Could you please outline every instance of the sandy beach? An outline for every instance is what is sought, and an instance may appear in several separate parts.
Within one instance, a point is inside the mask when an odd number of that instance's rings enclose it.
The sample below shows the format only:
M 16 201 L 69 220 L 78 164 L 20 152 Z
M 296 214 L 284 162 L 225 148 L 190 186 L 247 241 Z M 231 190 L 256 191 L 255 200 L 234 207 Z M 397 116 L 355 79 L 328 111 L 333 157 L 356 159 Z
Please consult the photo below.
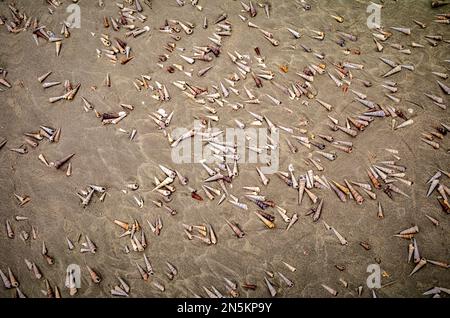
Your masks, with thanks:
M 373 297 L 366 283 L 368 265 L 380 263 L 382 288 L 374 290 L 378 297 L 430 297 L 421 294 L 436 286 L 450 288 L 450 269 L 428 263 L 414 275 L 409 276 L 416 264 L 408 261 L 408 239 L 393 237 L 401 231 L 417 225 L 420 231 L 414 235 L 422 258 L 450 263 L 449 218 L 439 204 L 437 189 L 427 198 L 428 181 L 439 169 L 449 171 L 449 137 L 435 138 L 441 148 L 435 149 L 420 140 L 422 133 L 433 131 L 443 123 L 449 125 L 449 111 L 436 106 L 424 93 L 438 95 L 447 106 L 450 98 L 437 86 L 436 79 L 449 86 L 449 81 L 431 73 L 449 73 L 449 25 L 433 22 L 436 14 L 449 12 L 450 6 L 432 9 L 429 1 L 385 0 L 381 12 L 381 24 L 393 35 L 383 44 L 384 52 L 378 52 L 367 24 L 369 1 L 334 0 L 328 1 L 310 0 L 311 10 L 304 11 L 294 0 L 270 1 L 270 19 L 256 3 L 257 15 L 251 18 L 239 1 L 200 0 L 201 12 L 187 1 L 183 7 L 172 1 L 153 0 L 151 8 L 142 2 L 146 22 L 135 21 L 137 27 L 150 26 L 150 31 L 136 37 L 125 37 L 126 30 L 114 31 L 103 27 L 103 17 L 118 17 L 118 1 L 107 1 L 101 9 L 96 1 L 80 0 L 81 28 L 70 29 L 70 37 L 63 40 L 60 55 L 56 57 L 54 44 L 40 39 L 37 47 L 30 30 L 14 34 L 0 25 L 0 67 L 8 71 L 6 78 L 12 87 L 0 86 L 0 140 L 8 139 L 0 152 L 0 269 L 6 274 L 9 266 L 20 283 L 20 289 L 27 297 L 44 297 L 45 279 L 60 290 L 62 297 L 71 297 L 64 285 L 68 264 L 81 265 L 81 286 L 74 297 L 110 297 L 119 275 L 131 286 L 130 297 L 208 297 L 203 287 L 214 287 L 228 297 L 223 276 L 239 284 L 249 283 L 257 285 L 256 291 L 238 287 L 239 297 L 271 297 L 263 279 L 268 277 L 277 291 L 277 297 L 334 297 L 321 286 L 329 286 L 338 292 L 337 297 Z M 337 159 L 331 162 L 315 154 L 325 171 L 318 171 L 307 159 L 317 148 L 306 148 L 281 129 L 279 144 L 279 170 L 287 172 L 289 164 L 293 164 L 297 177 L 309 170 L 345 185 L 344 179 L 368 183 L 367 169 L 374 163 L 393 160 L 406 168 L 404 179 L 414 182 L 411 187 L 400 181 L 393 183 L 409 196 L 393 193 L 393 200 L 380 190 L 373 190 L 378 197 L 374 201 L 355 185 L 364 198 L 362 206 L 351 200 L 342 203 L 330 189 L 310 189 L 325 203 L 318 223 L 305 214 L 314 205 L 305 193 L 301 206 L 297 204 L 298 192 L 273 173 L 267 186 L 262 184 L 253 164 L 239 164 L 239 175 L 227 186 L 229 193 L 248 205 L 248 210 L 240 209 L 226 201 L 218 206 L 219 195 L 210 201 L 201 188 L 208 175 L 199 163 L 174 165 L 169 141 L 148 115 L 161 108 L 174 114 L 167 133 L 181 127 L 192 128 L 195 119 L 212 114 L 184 94 L 171 82 L 184 81 L 212 91 L 217 84 L 237 71 L 227 52 L 251 56 L 251 67 L 257 68 L 254 47 L 259 47 L 267 69 L 275 73 L 274 81 L 284 85 L 296 81 L 305 81 L 295 73 L 304 71 L 306 65 L 323 63 L 333 74 L 333 63 L 349 62 L 364 65 L 362 70 L 352 69 L 347 93 L 326 74 L 315 74 L 312 84 L 318 95 L 312 98 L 291 99 L 269 81 L 263 79 L 263 88 L 257 88 L 250 74 L 235 84 L 241 95 L 230 94 L 226 101 L 233 103 L 247 101 L 244 84 L 261 100 L 261 104 L 245 104 L 244 109 L 234 110 L 228 105 L 206 104 L 217 110 L 218 121 L 210 124 L 217 128 L 236 127 L 235 118 L 249 126 L 255 119 L 247 111 L 267 116 L 274 124 L 294 129 L 294 133 L 328 145 L 325 151 L 336 151 Z M 379 105 L 394 107 L 414 122 L 411 126 L 392 130 L 392 117 L 376 118 L 356 138 L 329 129 L 330 115 L 345 126 L 346 117 L 364 113 L 369 109 L 357 102 L 351 90 L 361 92 Z M 259 207 L 244 198 L 244 186 L 258 186 L 265 197 L 300 218 L 290 229 L 273 207 L 264 211 L 275 216 L 275 229 L 267 229 L 254 213 Z M 16 7 L 60 36 L 61 24 L 69 14 L 65 9 L 72 2 L 66 0 L 50 14 L 44 1 L 16 0 Z M 210 62 L 198 61 L 189 65 L 178 55 L 193 56 L 193 46 L 207 46 L 216 27 L 213 22 L 224 11 L 232 27 L 231 36 L 222 36 L 221 54 Z M 190 179 L 187 187 L 176 179 L 172 184 L 176 190 L 169 205 L 178 212 L 173 216 L 151 202 L 163 198 L 153 191 L 154 177 L 165 178 L 159 164 L 175 169 Z M 134 58 L 126 64 L 112 63 L 103 55 L 98 58 L 96 49 L 105 49 L 100 40 L 101 33 L 127 41 Z M 37 132 L 42 125 L 61 129 L 60 139 L 56 144 L 43 139 L 36 148 L 27 145 L 28 153 L 21 154 L 8 150 L 25 144 L 24 133 Z M 125 244 L 131 249 L 129 237 L 120 237 L 123 231 L 113 220 L 141 224 L 147 241 L 146 251 L 125 253 Z M 85 112 L 81 97 L 88 99 L 99 113 L 124 111 L 120 104 L 132 104 L 134 108 L 118 125 L 103 125 L 93 111 Z M 183 230 L 183 224 L 198 225 L 210 223 L 217 236 L 217 244 L 207 245 L 198 240 L 189 240 Z M 180 31 L 181 40 L 175 41 L 159 30 L 167 18 L 195 23 L 192 36 Z M 169 101 L 154 100 L 151 89 L 137 90 L 132 82 L 148 74 L 154 87 L 156 81 L 166 86 L 171 96 Z M 107 187 L 104 202 L 96 192 L 87 207 L 82 207 L 77 192 L 91 184 Z M 66 177 L 66 169 L 47 167 L 37 158 L 41 153 L 50 161 L 58 160 L 71 153 L 76 153 L 71 160 L 72 176 Z M 329 146 L 318 134 L 332 135 L 339 140 L 353 142 L 353 152 L 349 154 Z M 64 80 L 81 86 L 74 99 L 50 103 L 48 98 L 64 94 Z M 391 69 L 379 57 L 414 66 L 414 72 L 407 69 L 385 79 L 380 77 Z M 144 266 L 144 252 L 152 264 L 155 274 L 143 282 L 135 263 Z M 274 47 L 256 28 L 248 28 L 248 20 L 273 34 L 280 44 Z M 396 81 L 398 104 L 386 97 L 385 80 Z M 345 42 L 345 48 L 336 44 L 338 31 L 354 34 L 359 40 Z M 98 246 L 95 254 L 79 252 L 86 235 Z M 44 90 L 37 78 L 50 70 L 47 82 L 59 80 L 62 84 Z M 26 266 L 24 258 L 36 263 L 45 278 L 37 280 Z M 238 240 L 224 219 L 238 223 L 247 235 Z M 160 216 L 164 225 L 159 236 L 152 232 L 146 220 L 154 222 Z M 173 63 L 183 65 L 185 71 L 193 70 L 192 78 L 178 70 L 170 74 L 165 68 Z M 85 265 L 94 269 L 103 278 L 100 284 L 93 284 Z M 434 47 L 427 42 L 425 35 L 442 35 L 444 40 Z M 173 264 L 179 272 L 172 281 L 168 279 L 166 262 Z M 323 222 L 337 230 L 349 243 L 343 246 Z M 0 15 L 11 19 L 7 1 L 0 1 Z M 50 266 L 41 253 L 43 241 L 55 263 Z M 20 207 L 14 194 L 30 196 L 31 201 Z M 13 297 L 16 291 L 0 286 L 0 297 Z M 20 232 L 25 231 L 31 236 L 31 226 L 36 229 L 37 238 L 20 239 Z M 163 48 L 167 42 L 176 42 L 176 47 L 186 50 L 169 52 Z M 295 285 L 289 289 L 276 272 L 284 273 Z M 8 219 L 15 233 L 14 239 L 8 239 L 5 224 Z M 192 199 L 188 186 L 198 190 L 204 201 Z M 411 50 L 411 54 L 405 54 L 392 47 L 393 42 Z M 322 60 L 302 49 L 301 44 L 326 57 Z M 299 151 L 293 155 L 285 141 L 288 136 Z M 201 78 L 196 73 L 210 64 L 214 67 Z M 133 197 L 138 194 L 145 200 L 143 208 L 138 207 Z M 324 40 L 314 39 L 312 29 L 324 32 Z M 409 36 L 388 27 L 411 28 Z M 286 29 L 296 29 L 303 36 L 297 40 Z M 332 104 L 333 110 L 328 112 L 316 99 Z M 265 94 L 275 97 L 283 103 L 276 107 Z M 379 201 L 384 209 L 384 219 L 377 218 Z M 439 182 L 448 188 L 450 179 L 443 174 Z M 139 189 L 131 191 L 125 187 L 130 183 L 139 183 Z M 137 132 L 134 140 L 118 129 Z M 166 287 L 164 293 L 153 286 L 154 280 Z M 74 250 L 67 249 L 66 236 L 74 243 Z M 385 148 L 398 150 L 398 161 Z M 110 74 L 111 88 L 104 85 L 106 74 Z M 412 21 L 418 20 L 428 25 L 424 30 Z M 168 54 L 167 62 L 159 62 L 158 56 Z M 422 44 L 424 48 L 412 48 L 411 41 Z M 331 15 L 344 17 L 344 23 L 337 22 Z M 208 17 L 208 29 L 202 28 L 204 17 Z M 372 87 L 365 87 L 360 79 L 372 82 Z M 440 222 L 435 227 L 426 214 Z M 370 250 L 363 249 L 361 242 L 370 243 Z M 282 262 L 296 267 L 293 273 Z M 16 221 L 15 216 L 28 217 L 23 221 Z M 363 286 L 362 296 L 358 296 L 358 286 Z M 279 68 L 287 64 L 287 74 Z M 267 271 L 275 273 L 274 279 L 268 276 Z M 405 121 L 396 117 L 397 125 Z M 239 13 L 248 18 L 242 22 Z

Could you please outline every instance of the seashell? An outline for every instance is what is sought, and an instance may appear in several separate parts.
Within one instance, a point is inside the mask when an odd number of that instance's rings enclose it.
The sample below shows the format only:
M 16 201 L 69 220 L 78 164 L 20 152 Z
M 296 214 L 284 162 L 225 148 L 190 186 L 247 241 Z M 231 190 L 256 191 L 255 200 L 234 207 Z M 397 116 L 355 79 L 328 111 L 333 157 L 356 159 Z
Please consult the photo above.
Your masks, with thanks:
M 274 297 L 275 297 L 277 293 L 274 287 L 266 277 L 264 277 L 264 280 L 269 291 L 271 296 Z
M 335 296 L 339 295 L 338 294 L 338 292 L 330 287 L 326 285 L 322 284 L 321 285 L 322 287 L 332 295 Z
M 86 266 L 86 267 L 88 271 L 92 281 L 96 284 L 99 284 L 101 281 L 101 277 L 93 270 L 87 265 Z
M 2 270 L 0 270 L 0 276 L 3 282 L 3 284 L 6 289 L 10 289 L 12 286 L 10 279 L 4 274 Z

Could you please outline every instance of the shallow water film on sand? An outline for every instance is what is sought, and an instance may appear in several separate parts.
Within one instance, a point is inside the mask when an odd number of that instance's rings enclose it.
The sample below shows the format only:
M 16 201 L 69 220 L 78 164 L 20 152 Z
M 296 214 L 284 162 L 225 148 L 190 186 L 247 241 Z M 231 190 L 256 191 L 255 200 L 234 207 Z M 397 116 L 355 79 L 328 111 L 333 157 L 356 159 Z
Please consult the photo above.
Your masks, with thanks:
M 449 128 L 450 5 L 446 1 L 378 0 L 286 0 L 282 1 L 184 0 L 113 0 L 0 1 L 0 259 L 0 297 L 428 297 L 450 296 L 449 251 Z

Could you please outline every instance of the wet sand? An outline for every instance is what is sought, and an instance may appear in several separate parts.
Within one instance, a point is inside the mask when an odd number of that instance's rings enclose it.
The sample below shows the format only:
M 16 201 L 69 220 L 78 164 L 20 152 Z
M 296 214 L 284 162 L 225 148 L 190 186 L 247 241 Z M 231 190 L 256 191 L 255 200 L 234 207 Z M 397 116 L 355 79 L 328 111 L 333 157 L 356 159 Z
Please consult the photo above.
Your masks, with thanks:
M 435 150 L 419 140 L 420 133 L 449 120 L 449 113 L 432 104 L 422 93 L 432 92 L 449 100 L 440 90 L 431 71 L 448 72 L 448 42 L 432 47 L 425 42 L 424 34 L 440 34 L 449 39 L 448 26 L 432 23 L 435 14 L 445 12 L 446 8 L 432 10 L 428 1 L 385 1 L 381 25 L 412 27 L 411 36 L 395 32 L 385 45 L 384 53 L 377 53 L 367 25 L 366 1 L 311 1 L 312 11 L 297 9 L 293 1 L 273 1 L 270 20 L 259 7 L 258 15 L 250 21 L 275 34 L 282 44 L 275 48 L 254 29 L 249 28 L 237 16 L 242 7 L 238 1 L 201 1 L 202 13 L 189 5 L 178 7 L 174 1 L 153 1 L 153 8 L 143 7 L 151 32 L 137 38 L 126 38 L 135 58 L 126 65 L 115 65 L 96 55 L 95 48 L 101 48 L 99 33 L 124 38 L 122 29 L 119 33 L 103 29 L 102 17 L 118 14 L 114 2 L 108 0 L 104 9 L 97 8 L 97 1 L 81 1 L 81 29 L 71 30 L 71 38 L 64 40 L 60 57 L 55 57 L 55 45 L 42 42 L 37 48 L 29 31 L 14 35 L 0 28 L 0 65 L 9 71 L 7 78 L 14 86 L 0 93 L 0 136 L 8 139 L 7 145 L 0 150 L 0 267 L 5 273 L 9 265 L 20 282 L 21 289 L 28 297 L 43 297 L 44 282 L 34 279 L 24 263 L 24 258 L 34 260 L 50 283 L 59 287 L 63 297 L 69 297 L 63 281 L 68 264 L 82 264 L 82 286 L 75 297 L 110 297 L 110 290 L 117 284 L 116 275 L 123 277 L 131 286 L 131 297 L 191 297 L 193 292 L 206 297 L 201 287 L 213 285 L 225 294 L 223 275 L 240 283 L 248 282 L 259 285 L 255 291 L 238 290 L 242 297 L 270 297 L 263 281 L 264 270 L 280 271 L 296 283 L 289 289 L 277 278 L 273 279 L 280 297 L 332 297 L 320 285 L 325 284 L 337 290 L 340 297 L 357 297 L 356 287 L 364 285 L 363 297 L 372 297 L 366 285 L 366 267 L 381 258 L 381 267 L 390 277 L 382 277 L 382 284 L 396 282 L 375 292 L 380 297 L 417 297 L 433 286 L 450 287 L 449 270 L 429 264 L 409 278 L 414 265 L 407 262 L 408 240 L 393 237 L 397 232 L 417 224 L 421 231 L 415 236 L 423 257 L 449 262 L 449 220 L 436 201 L 436 193 L 426 199 L 426 181 L 439 169 L 449 169 L 448 136 L 441 143 L 441 149 Z M 175 182 L 177 190 L 170 205 L 179 212 L 174 217 L 151 204 L 154 175 L 162 177 L 158 164 L 176 168 L 190 179 L 189 185 L 199 191 L 207 174 L 200 164 L 173 165 L 169 143 L 147 115 L 160 107 L 176 113 L 169 128 L 192 127 L 194 116 L 207 115 L 206 111 L 186 98 L 171 82 L 182 79 L 209 88 L 236 70 L 226 53 L 235 51 L 254 56 L 254 47 L 258 46 L 279 83 L 300 80 L 296 74 L 308 64 L 322 62 L 299 47 L 300 42 L 327 56 L 325 63 L 347 61 L 364 64 L 364 71 L 352 71 L 354 77 L 373 81 L 373 87 L 367 89 L 354 79 L 350 88 L 363 92 L 372 100 L 384 105 L 393 105 L 384 95 L 381 76 L 390 68 L 379 60 L 380 56 L 415 65 L 415 72 L 404 70 L 390 78 L 398 83 L 400 103 L 396 106 L 415 120 L 412 126 L 392 132 L 389 119 L 377 119 L 354 140 L 353 154 L 339 153 L 336 162 L 322 161 L 327 179 L 368 181 L 366 171 L 374 153 L 378 160 L 392 160 L 384 148 L 399 149 L 400 164 L 407 167 L 407 178 L 415 182 L 413 186 L 399 185 L 411 198 L 396 195 L 392 201 L 379 190 L 377 201 L 367 199 L 361 207 L 353 201 L 342 204 L 331 190 L 315 191 L 325 202 L 321 219 L 336 228 L 350 243 L 345 247 L 319 222 L 315 223 L 304 215 L 312 205 L 307 197 L 301 207 L 296 204 L 297 192 L 273 175 L 267 188 L 262 186 L 253 165 L 240 165 L 240 175 L 233 182 L 230 192 L 239 197 L 243 196 L 242 186 L 261 186 L 264 195 L 291 213 L 299 213 L 299 221 L 286 233 L 284 223 L 275 211 L 277 229 L 267 230 L 252 212 L 257 207 L 248 201 L 250 211 L 243 211 L 226 202 L 218 207 L 217 200 L 199 202 L 192 199 L 187 188 Z M 344 121 L 346 116 L 364 111 L 349 92 L 345 95 L 327 75 L 317 76 L 313 84 L 318 91 L 318 97 L 336 108 L 329 114 L 312 99 L 308 107 L 289 99 L 267 81 L 259 91 L 249 76 L 245 82 L 259 97 L 265 92 L 282 100 L 283 107 L 273 107 L 267 100 L 260 105 L 247 105 L 245 109 L 266 115 L 277 124 L 295 128 L 302 119 L 309 119 L 308 133 L 329 133 L 327 114 Z M 232 36 L 223 38 L 222 54 L 212 62 L 215 67 L 202 78 L 189 78 L 179 71 L 170 74 L 156 66 L 158 55 L 167 53 L 162 47 L 170 38 L 157 30 L 168 19 L 186 20 L 197 24 L 192 36 L 183 35 L 177 46 L 185 48 L 188 56 L 193 45 L 206 45 L 214 29 L 212 22 L 224 10 L 233 26 Z M 149 244 L 145 251 L 155 269 L 155 279 L 165 285 L 166 291 L 162 293 L 140 278 L 134 261 L 143 264 L 142 253 L 122 251 L 129 239 L 119 237 L 121 229 L 112 223 L 114 219 L 130 222 L 135 218 L 143 226 Z M 23 143 L 23 133 L 37 130 L 41 124 L 63 128 L 59 143 L 44 142 L 24 156 L 7 150 Z M 40 1 L 17 1 L 17 7 L 40 17 L 41 24 L 59 33 L 61 21 L 67 16 L 64 4 L 51 15 Z M 44 90 L 36 77 L 52 70 L 51 80 L 81 82 L 82 86 L 74 101 L 50 104 L 47 98 L 61 94 L 62 85 Z M 87 97 L 101 112 L 120 111 L 120 103 L 133 104 L 136 109 L 118 125 L 103 126 L 94 115 L 83 110 L 81 96 Z M 146 73 L 167 86 L 172 98 L 168 103 L 151 99 L 151 91 L 137 92 L 131 81 Z M 180 224 L 199 224 L 206 221 L 212 224 L 218 237 L 218 245 L 209 246 L 186 238 Z M 280 170 L 286 171 L 291 162 L 299 174 L 311 169 L 303 160 L 311 151 L 298 144 L 298 154 L 290 154 L 281 133 Z M 86 209 L 82 208 L 75 192 L 89 184 L 100 184 L 109 188 L 105 202 L 99 202 L 97 195 Z M 37 158 L 41 152 L 51 161 L 73 152 L 73 176 L 45 167 Z M 215 127 L 235 127 L 234 117 L 248 124 L 253 120 L 247 112 L 217 107 L 220 120 Z M 351 32 L 359 36 L 358 42 L 347 42 L 348 48 L 358 48 L 362 54 L 346 56 L 336 44 L 336 30 Z M 80 253 L 81 242 L 68 252 L 65 236 L 75 241 L 80 233 L 88 235 L 98 248 L 96 255 Z M 121 193 L 126 182 L 138 182 L 145 207 L 140 210 L 133 201 L 133 193 Z M 409 45 L 413 40 L 426 46 L 405 55 L 388 46 L 390 42 Z M 237 240 L 222 218 L 238 222 L 248 235 Z M 146 220 L 154 220 L 161 215 L 164 226 L 160 237 L 151 233 Z M 18 237 L 21 230 L 30 231 L 32 224 L 37 229 L 38 239 L 24 242 Z M 99 285 L 91 283 L 85 264 L 95 269 L 104 279 Z M 54 266 L 47 265 L 40 253 L 43 240 L 55 261 Z M 167 260 L 176 265 L 179 273 L 172 282 L 165 275 Z M 13 193 L 30 195 L 32 201 L 20 209 Z M 313 29 L 326 31 L 325 41 L 317 41 L 306 36 Z M 17 236 L 12 240 L 7 238 L 4 223 L 9 219 Z M 137 130 L 137 137 L 131 142 L 118 129 Z M 166 64 L 178 63 L 190 68 L 174 51 Z M 299 40 L 293 39 L 285 27 L 292 27 L 305 35 Z M 385 218 L 380 220 L 376 217 L 378 200 L 384 206 Z M 102 85 L 107 72 L 111 74 L 112 88 Z M 426 213 L 440 220 L 439 228 L 427 220 Z M 339 25 L 329 14 L 343 15 L 345 22 Z M 208 17 L 211 26 L 205 31 L 201 28 L 204 15 Z M 192 67 L 195 73 L 208 64 L 198 61 Z M 412 22 L 414 18 L 429 26 L 424 31 Z M 11 297 L 14 293 L 1 287 L 0 297 Z M 291 274 L 283 264 L 284 260 L 298 270 Z M 371 251 L 366 251 L 359 244 L 362 240 L 371 244 Z M 290 66 L 287 75 L 278 69 L 284 62 Z M 16 215 L 29 216 L 29 221 L 14 221 Z M 0 13 L 7 15 L 7 3 L 1 2 Z M 351 140 L 343 133 L 333 133 L 342 140 Z M 348 289 L 341 286 L 340 277 L 349 283 Z M 422 105 L 423 109 L 405 101 L 412 100 Z M 229 100 L 238 101 L 244 97 L 232 96 Z M 342 273 L 334 265 L 345 265 Z

